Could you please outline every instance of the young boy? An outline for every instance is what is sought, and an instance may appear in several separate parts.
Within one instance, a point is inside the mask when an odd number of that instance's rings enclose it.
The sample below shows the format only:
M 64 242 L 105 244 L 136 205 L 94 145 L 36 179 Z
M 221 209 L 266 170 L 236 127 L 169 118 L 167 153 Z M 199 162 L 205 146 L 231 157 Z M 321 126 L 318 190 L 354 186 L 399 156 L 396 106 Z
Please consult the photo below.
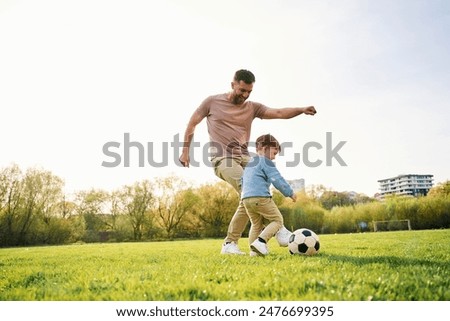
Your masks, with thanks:
M 267 255 L 269 252 L 267 243 L 284 224 L 282 215 L 273 200 L 270 191 L 271 184 L 285 196 L 291 198 L 295 203 L 296 197 L 291 187 L 281 175 L 273 162 L 274 158 L 280 150 L 280 144 L 272 135 L 268 134 L 259 137 L 256 141 L 256 147 L 257 155 L 253 157 L 244 170 L 242 178 L 242 200 L 245 207 L 250 218 L 251 224 L 249 235 L 249 241 L 251 249 L 250 255 L 254 256 L 259 255 Z M 269 220 L 269 223 L 265 228 L 263 224 L 263 219 Z

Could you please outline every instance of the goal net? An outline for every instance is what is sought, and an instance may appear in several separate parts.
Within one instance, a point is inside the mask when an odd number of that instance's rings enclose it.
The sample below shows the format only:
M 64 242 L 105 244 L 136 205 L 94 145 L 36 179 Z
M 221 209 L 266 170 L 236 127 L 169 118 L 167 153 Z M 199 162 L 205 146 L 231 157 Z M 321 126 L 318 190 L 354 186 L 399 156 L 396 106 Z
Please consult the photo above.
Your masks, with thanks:
M 374 232 L 381 231 L 388 231 L 407 230 L 411 230 L 411 227 L 410 220 L 406 219 L 404 220 L 399 220 L 379 221 L 373 221 L 373 224 Z

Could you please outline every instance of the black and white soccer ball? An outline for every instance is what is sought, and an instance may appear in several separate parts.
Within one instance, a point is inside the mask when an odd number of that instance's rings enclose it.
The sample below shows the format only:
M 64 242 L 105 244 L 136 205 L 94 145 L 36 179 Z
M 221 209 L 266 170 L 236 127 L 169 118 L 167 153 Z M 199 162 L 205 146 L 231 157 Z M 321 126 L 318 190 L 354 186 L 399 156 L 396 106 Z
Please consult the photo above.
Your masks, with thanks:
M 294 231 L 290 237 L 288 243 L 288 248 L 290 253 L 294 255 L 306 255 L 310 256 L 318 253 L 320 248 L 320 243 L 319 238 L 317 234 L 311 230 L 306 228 L 302 228 Z

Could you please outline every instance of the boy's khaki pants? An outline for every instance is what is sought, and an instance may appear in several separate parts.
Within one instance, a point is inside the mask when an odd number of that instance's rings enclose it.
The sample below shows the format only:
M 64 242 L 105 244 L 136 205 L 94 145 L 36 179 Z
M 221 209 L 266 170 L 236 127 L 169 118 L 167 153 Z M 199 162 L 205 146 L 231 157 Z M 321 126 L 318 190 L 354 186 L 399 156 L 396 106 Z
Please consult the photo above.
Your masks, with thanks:
M 253 243 L 259 236 L 267 242 L 275 235 L 282 226 L 284 224 L 282 215 L 271 197 L 251 197 L 243 200 L 244 205 L 250 218 L 251 224 L 249 235 L 249 244 Z M 264 219 L 271 222 L 264 227 Z

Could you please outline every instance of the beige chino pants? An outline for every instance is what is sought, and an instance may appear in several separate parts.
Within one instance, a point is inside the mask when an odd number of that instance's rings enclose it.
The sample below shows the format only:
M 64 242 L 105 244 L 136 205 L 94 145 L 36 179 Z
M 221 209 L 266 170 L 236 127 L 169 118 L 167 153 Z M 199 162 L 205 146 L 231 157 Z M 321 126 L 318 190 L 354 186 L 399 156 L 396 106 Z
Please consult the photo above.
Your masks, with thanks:
M 267 242 L 273 237 L 284 224 L 282 215 L 272 198 L 268 197 L 251 197 L 243 200 L 244 205 L 250 218 L 251 224 L 249 235 L 249 244 L 253 243 L 259 236 Z M 264 228 L 264 219 L 270 222 Z
M 239 199 L 241 196 L 241 178 L 243 174 L 243 170 L 250 160 L 250 156 L 243 155 L 230 158 L 232 157 L 217 157 L 212 159 L 211 161 L 214 167 L 214 171 L 217 177 L 227 182 L 236 190 L 239 195 Z M 227 235 L 224 241 L 227 242 L 238 242 L 249 221 L 249 217 L 241 200 L 229 224 Z

